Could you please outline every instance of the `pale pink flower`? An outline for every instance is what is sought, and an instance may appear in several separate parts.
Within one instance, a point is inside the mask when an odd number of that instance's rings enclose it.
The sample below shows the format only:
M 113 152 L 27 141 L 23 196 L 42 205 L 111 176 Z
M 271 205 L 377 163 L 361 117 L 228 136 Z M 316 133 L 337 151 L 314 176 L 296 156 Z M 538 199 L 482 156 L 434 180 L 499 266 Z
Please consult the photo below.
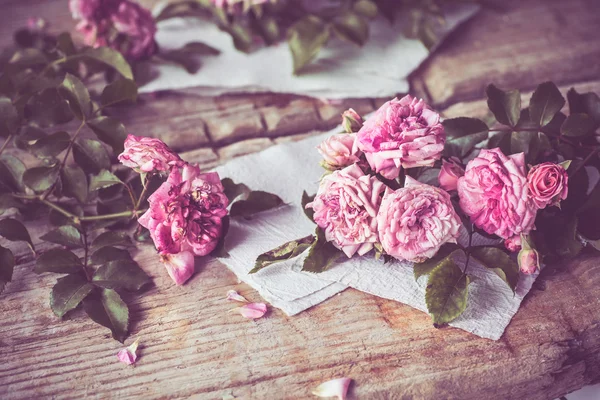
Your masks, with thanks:
M 202 173 L 197 166 L 186 164 L 181 172 L 177 168 L 172 170 L 168 178 L 148 199 L 150 207 L 146 213 L 139 218 L 139 223 L 148 229 L 156 247 L 163 254 L 176 254 L 183 251 L 189 251 L 198 256 L 208 255 L 216 246 L 221 234 L 222 219 L 227 213 L 228 200 L 225 194 L 219 176 L 216 172 Z
M 365 175 L 358 165 L 354 164 L 344 169 L 335 171 L 322 179 L 316 196 L 313 202 L 305 207 L 314 209 L 314 221 L 324 231 L 326 240 L 333 243 L 335 247 L 341 250 L 350 258 L 356 253 L 363 255 L 370 251 L 378 241 L 376 216 L 381 200 L 381 195 L 385 189 L 385 185 L 373 176 Z
M 393 191 L 387 191 L 383 198 L 377 218 L 379 233 L 379 239 L 383 248 L 388 255 L 400 260 L 407 260 L 413 262 L 422 262 L 434 256 L 445 243 L 456 243 L 461 225 L 461 221 L 454 209 L 448 193 L 441 189 L 421 183 L 408 176 L 407 175 L 404 188 Z
M 505 248 L 512 252 L 516 252 L 520 250 L 522 246 L 521 235 L 515 235 L 515 236 L 508 238 L 504 241 Z
M 120 350 L 117 355 L 119 361 L 125 364 L 130 365 L 134 364 L 137 359 L 137 349 L 139 344 L 139 340 L 137 338 L 131 345 L 125 348 Z
M 568 194 L 568 173 L 562 165 L 549 162 L 546 162 L 532 167 L 527 176 L 527 182 L 529 191 L 529 195 L 531 199 L 538 208 L 542 209 L 549 205 L 558 205 L 560 201 L 566 199 Z
M 354 133 L 358 131 L 362 127 L 364 122 L 360 115 L 354 110 L 354 109 L 350 108 L 342 113 L 342 124 L 347 134 L 348 133 Z
M 154 38 L 157 30 L 155 21 L 150 11 L 133 2 L 125 0 L 119 6 L 117 11 L 110 16 L 112 22 L 114 27 L 119 34 L 123 36 L 123 40 L 116 39 L 110 42 L 110 46 L 120 51 L 127 59 L 138 60 L 152 56 L 156 51 L 156 44 Z
M 515 154 L 508 156 L 504 155 L 499 148 L 489 150 L 483 149 L 478 156 L 467 164 L 465 175 L 458 180 L 458 192 L 460 200 L 460 206 L 475 225 L 489 234 L 494 234 L 504 239 L 511 238 L 516 235 L 526 234 L 533 228 L 537 209 L 535 205 L 529 200 L 525 168 L 524 153 Z
M 237 309 L 242 316 L 249 319 L 257 319 L 263 317 L 267 310 L 266 304 L 262 303 L 249 303 L 242 306 Z
M 248 303 L 248 301 L 236 291 L 234 290 L 229 290 L 227 293 L 227 300 L 230 301 L 240 302 L 244 303 Z
M 339 400 L 345 400 L 349 386 L 353 379 L 347 378 L 338 378 L 323 383 L 318 386 L 311 394 L 321 397 L 335 397 Z
M 103 3 L 107 3 L 106 1 L 100 0 L 69 0 L 69 8 L 73 19 L 77 19 L 90 20 L 98 17 L 97 13 L 98 14 L 102 8 Z
M 140 137 L 129 134 L 126 139 L 124 145 L 124 151 L 118 156 L 118 160 L 124 165 L 137 171 L 147 173 L 168 171 L 174 167 L 182 167 L 185 162 L 163 142 L 159 139 L 147 137 Z
M 401 167 L 409 168 L 433 165 L 435 161 L 440 159 L 445 143 L 445 133 L 438 114 L 430 109 L 423 101 L 408 95 L 399 100 L 395 98 L 381 106 L 372 117 L 368 118 L 357 134 L 356 146 L 365 153 L 369 165 L 378 173 L 388 179 L 394 179 L 398 177 Z
M 452 158 L 447 161 L 442 159 L 442 166 L 438 178 L 441 188 L 447 191 L 453 191 L 457 189 L 458 179 L 464 175 L 464 168 L 458 159 Z
M 317 146 L 317 149 L 323 157 L 322 166 L 327 169 L 332 170 L 343 168 L 359 161 L 359 151 L 353 148 L 355 138 L 355 134 L 333 134 Z
M 522 248 L 518 255 L 518 261 L 521 272 L 528 274 L 532 274 L 539 270 L 540 264 L 539 255 L 535 248 L 532 247 L 527 237 L 523 237 L 522 242 Z
M 195 263 L 194 254 L 190 251 L 183 251 L 173 254 L 161 254 L 160 259 L 172 280 L 178 285 L 184 284 L 193 274 L 195 270 Z

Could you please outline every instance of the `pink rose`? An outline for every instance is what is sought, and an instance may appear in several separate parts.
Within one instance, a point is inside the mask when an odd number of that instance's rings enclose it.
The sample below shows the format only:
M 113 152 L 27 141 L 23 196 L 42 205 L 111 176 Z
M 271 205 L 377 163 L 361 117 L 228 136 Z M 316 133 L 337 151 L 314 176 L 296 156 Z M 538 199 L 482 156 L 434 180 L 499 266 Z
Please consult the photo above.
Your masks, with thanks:
M 447 191 L 452 191 L 457 189 L 458 179 L 463 176 L 465 172 L 463 167 L 459 160 L 453 157 L 447 161 L 442 159 L 442 167 L 438 176 L 439 183 L 441 188 Z
M 562 200 L 566 199 L 568 194 L 568 174 L 563 166 L 549 162 L 547 162 L 532 167 L 527 176 L 527 182 L 529 191 L 529 195 L 531 199 L 538 208 L 542 209 L 549 205 L 557 205 Z
M 69 8 L 73 19 L 81 19 L 88 20 L 93 19 L 95 15 L 101 7 L 102 3 L 102 0 L 69 0 Z
M 454 209 L 449 194 L 441 189 L 421 183 L 407 175 L 404 188 L 393 191 L 387 191 L 383 198 L 377 218 L 380 241 L 385 252 L 396 259 L 414 262 L 422 262 L 434 256 L 443 244 L 450 242 L 455 243 L 461 226 L 461 221 Z
M 507 239 L 522 233 L 528 233 L 533 227 L 536 214 L 536 207 L 528 198 L 528 192 L 525 171 L 525 161 L 523 153 L 505 156 L 499 148 L 489 150 L 483 149 L 478 156 L 467 164 L 465 175 L 458 180 L 458 192 L 460 200 L 460 206 L 475 225 L 489 234 L 495 234 L 502 238 Z
M 371 167 L 387 179 L 397 179 L 401 167 L 409 168 L 433 165 L 435 161 L 440 159 L 445 143 L 445 133 L 438 114 L 431 110 L 423 101 L 408 95 L 399 100 L 395 98 L 381 106 L 372 117 L 368 118 L 357 134 L 356 146 L 364 152 Z
M 152 56 L 156 51 L 156 44 L 154 39 L 157 29 L 153 16 L 150 12 L 136 3 L 125 0 L 119 6 L 117 11 L 110 16 L 114 27 L 125 40 L 116 39 L 110 42 L 110 46 L 120 51 L 127 59 L 138 60 Z
M 521 237 L 520 235 L 516 235 L 514 236 L 506 239 L 504 243 L 505 247 L 511 252 L 516 252 L 520 250 L 522 246 L 522 242 Z
M 354 164 L 344 169 L 335 171 L 322 179 L 315 200 L 305 206 L 314 210 L 314 220 L 319 227 L 324 230 L 326 239 L 334 244 L 334 246 L 341 250 L 350 258 L 356 253 L 362 255 L 370 251 L 378 241 L 377 234 L 377 222 L 376 217 L 385 185 L 374 177 L 365 175 L 358 165 Z
M 129 134 L 124 144 L 124 151 L 118 156 L 118 160 L 124 165 L 137 171 L 146 173 L 167 171 L 175 167 L 183 167 L 184 161 L 176 154 L 163 142 L 159 139 L 147 137 L 140 137 Z
M 363 125 L 363 120 L 359 114 L 354 110 L 354 109 L 350 108 L 342 113 L 342 124 L 344 128 L 346 133 L 354 133 L 361 129 Z
M 536 272 L 540 267 L 539 262 L 539 255 L 535 248 L 534 249 L 526 236 L 522 242 L 523 245 L 521 250 L 518 255 L 518 262 L 521 272 L 528 274 L 532 274 Z
M 355 135 L 351 134 L 336 134 L 329 137 L 316 147 L 323 157 L 322 166 L 327 169 L 332 170 L 343 168 L 359 161 L 359 152 L 357 149 L 353 149 L 355 139 Z

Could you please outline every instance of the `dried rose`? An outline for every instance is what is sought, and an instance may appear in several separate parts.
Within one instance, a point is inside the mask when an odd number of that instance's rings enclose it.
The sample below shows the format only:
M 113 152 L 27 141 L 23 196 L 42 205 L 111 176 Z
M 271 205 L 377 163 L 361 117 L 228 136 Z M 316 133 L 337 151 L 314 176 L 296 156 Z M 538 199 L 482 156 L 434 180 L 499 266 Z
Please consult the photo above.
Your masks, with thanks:
M 358 165 L 354 164 L 344 169 L 335 171 L 331 174 L 323 178 L 314 201 L 305 207 L 314 209 L 314 221 L 324 231 L 326 240 L 332 242 L 334 246 L 343 251 L 348 257 L 352 257 L 355 253 L 362 255 L 371 250 L 378 241 L 377 232 L 377 213 L 385 185 L 373 176 L 365 175 Z
M 357 134 L 356 146 L 364 152 L 371 168 L 388 179 L 394 179 L 398 177 L 401 167 L 408 168 L 427 166 L 432 166 L 435 161 L 440 159 L 445 143 L 445 133 L 438 114 L 431 110 L 423 101 L 408 95 L 399 100 L 395 98 L 381 106 L 372 117 L 368 118 Z
M 396 259 L 417 262 L 421 262 L 432 257 L 437 253 L 441 246 L 448 242 L 455 243 L 461 226 L 461 221 L 454 209 L 448 193 L 438 188 L 418 182 L 410 177 L 406 177 L 405 187 L 394 191 L 389 191 L 384 195 L 377 218 L 380 242 L 385 252 Z

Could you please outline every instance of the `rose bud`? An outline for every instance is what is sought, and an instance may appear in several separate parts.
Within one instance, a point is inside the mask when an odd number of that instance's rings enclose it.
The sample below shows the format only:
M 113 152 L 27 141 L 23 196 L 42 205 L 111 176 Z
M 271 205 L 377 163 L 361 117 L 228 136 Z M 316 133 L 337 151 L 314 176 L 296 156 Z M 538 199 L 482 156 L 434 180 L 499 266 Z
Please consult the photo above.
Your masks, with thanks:
M 354 142 L 355 138 L 355 134 L 337 134 L 329 137 L 316 147 L 317 149 L 323 157 L 321 164 L 326 170 L 334 170 L 343 168 L 359 161 L 359 153 L 358 149 L 353 149 Z
M 570 161 L 560 164 L 555 164 L 550 162 L 546 162 L 532 167 L 527 176 L 529 195 L 534 204 L 541 209 L 547 206 L 559 205 L 560 201 L 566 199 L 568 194 L 568 176 L 565 167 L 568 168 Z
M 139 343 L 139 339 L 136 339 L 131 345 L 125 348 L 120 350 L 117 355 L 119 361 L 127 365 L 131 365 L 135 363 L 137 359 L 137 350 Z
M 442 159 L 442 167 L 439 174 L 438 178 L 441 188 L 447 191 L 452 191 L 457 189 L 458 179 L 463 176 L 465 172 L 463 167 L 458 158 L 452 157 L 447 161 Z
M 539 263 L 539 255 L 535 248 L 532 247 L 528 237 L 523 234 L 522 241 L 522 246 L 521 250 L 518 255 L 518 261 L 521 272 L 525 274 L 532 274 L 536 272 L 540 268 Z
M 184 161 L 168 147 L 165 143 L 158 139 L 147 137 L 140 137 L 129 134 L 126 139 L 124 145 L 124 151 L 118 156 L 118 160 L 124 165 L 135 170 L 137 173 L 151 173 L 168 171 L 174 167 L 183 167 Z
M 516 252 L 520 250 L 522 246 L 522 240 L 520 235 L 516 235 L 514 236 L 509 238 L 505 240 L 504 244 L 506 248 L 507 249 L 512 252 Z
M 342 124 L 344 128 L 347 133 L 352 133 L 356 132 L 362 128 L 363 124 L 363 120 L 359 114 L 351 108 L 350 108 L 342 113 Z

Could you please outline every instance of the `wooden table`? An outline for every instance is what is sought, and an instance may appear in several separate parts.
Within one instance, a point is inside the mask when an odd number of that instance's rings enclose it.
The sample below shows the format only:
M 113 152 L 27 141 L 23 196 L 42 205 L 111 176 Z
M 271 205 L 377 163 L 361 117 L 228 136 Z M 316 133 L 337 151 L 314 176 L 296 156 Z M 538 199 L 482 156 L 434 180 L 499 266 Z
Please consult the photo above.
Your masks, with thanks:
M 201 260 L 195 276 L 183 288 L 173 285 L 150 246 L 143 246 L 135 257 L 155 282 L 145 295 L 131 300 L 131 338 L 141 339 L 141 357 L 134 368 L 118 363 L 115 356 L 121 345 L 110 338 L 108 330 L 91 322 L 80 309 L 61 322 L 51 312 L 47 300 L 56 276 L 33 274 L 33 259 L 15 269 L 14 280 L 0 298 L 0 398 L 186 398 L 219 399 L 228 394 L 243 399 L 311 398 L 310 391 L 324 380 L 346 376 L 354 379 L 349 398 L 367 399 L 480 398 L 552 399 L 600 380 L 600 258 L 589 256 L 575 261 L 559 272 L 544 272 L 499 341 L 482 339 L 458 329 L 433 329 L 429 316 L 407 306 L 350 289 L 292 318 L 273 308 L 266 318 L 251 322 L 227 311 L 233 306 L 224 300 L 226 290 L 235 289 L 255 302 L 260 296 L 217 261 Z M 569 87 L 600 92 L 600 9 L 597 0 L 556 0 L 524 1 L 515 0 L 502 2 L 503 11 L 484 10 L 452 35 L 411 78 L 412 93 L 424 98 L 447 116 L 479 116 L 486 113 L 483 88 L 491 81 L 504 88 L 518 88 L 528 95 L 540 81 L 555 80 L 565 92 Z M 298 139 L 337 125 L 341 111 L 351 105 L 360 112 L 371 111 L 386 99 L 355 99 L 336 106 L 300 96 L 264 94 L 203 98 L 191 91 L 141 96 L 137 109 L 126 110 L 127 128 L 134 134 L 159 136 L 184 155 L 208 168 L 239 155 L 260 150 L 279 142 Z M 66 0 L 1 0 L 0 45 L 7 44 L 14 29 L 24 24 L 28 16 L 42 16 L 51 21 L 53 30 L 72 29 Z M 33 237 L 37 243 L 42 232 L 34 228 Z M 16 255 L 27 256 L 24 247 Z

